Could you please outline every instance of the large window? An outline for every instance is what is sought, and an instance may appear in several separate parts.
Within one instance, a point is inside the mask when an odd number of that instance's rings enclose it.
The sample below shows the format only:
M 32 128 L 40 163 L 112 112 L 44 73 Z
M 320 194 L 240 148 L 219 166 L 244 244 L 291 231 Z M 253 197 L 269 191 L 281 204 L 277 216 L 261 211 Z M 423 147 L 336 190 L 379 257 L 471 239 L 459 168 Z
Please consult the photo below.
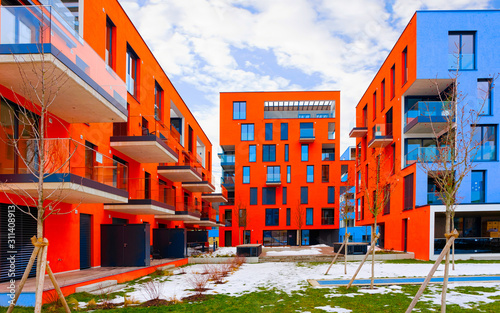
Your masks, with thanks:
M 384 188 L 384 197 L 383 201 L 385 202 L 384 205 L 383 215 L 384 214 L 390 214 L 390 201 L 391 195 L 390 186 L 388 183 Z
M 115 45 L 115 40 L 116 28 L 114 24 L 109 18 L 110 17 L 106 17 L 106 43 L 105 58 L 106 66 L 107 64 L 110 68 L 114 69 Z
M 287 167 L 287 183 L 290 183 L 291 181 L 291 167 L 289 164 Z
M 413 209 L 413 205 L 414 185 L 414 175 L 413 173 L 404 177 L 404 205 L 403 210 L 409 210 Z
M 372 110 L 373 120 L 375 120 L 377 111 L 377 94 L 375 91 L 373 94 L 372 104 L 373 106 L 372 105 Z
M 137 55 L 130 46 L 127 46 L 126 61 L 126 79 L 127 91 L 136 98 L 138 96 L 137 92 L 138 80 L 137 82 L 138 75 L 138 71 L 139 59 Z
M 159 121 L 161 121 L 162 117 L 163 103 L 163 90 L 157 82 L 155 80 L 155 105 L 154 103 L 155 111 L 155 119 Z
M 243 184 L 249 184 L 250 182 L 250 167 L 243 167 Z
M 314 182 L 314 166 L 312 165 L 308 165 L 307 168 L 307 174 L 306 181 L 309 182 Z
M 477 92 L 478 110 L 480 110 L 480 114 L 483 115 L 492 115 L 491 100 L 492 80 L 490 79 L 478 79 L 477 84 Z
M 251 188 L 250 189 L 250 205 L 257 205 L 258 203 L 258 188 L 254 187 L 253 187 Z
M 242 120 L 246 119 L 246 102 L 242 101 L 237 101 L 233 102 L 233 119 L 236 120 Z
M 328 186 L 327 193 L 328 193 L 327 196 L 328 200 L 326 201 L 330 204 L 336 203 L 335 202 L 335 187 L 333 186 Z
M 324 225 L 333 225 L 334 223 L 334 208 L 322 208 L 321 220 L 321 224 Z
M 322 165 L 322 182 L 329 182 L 329 165 Z
M 496 149 L 497 139 L 496 130 L 496 126 L 490 125 L 479 125 L 475 126 L 471 126 L 471 129 L 473 142 L 472 142 L 474 149 L 471 154 L 472 160 L 477 161 L 491 161 L 496 160 Z
M 268 166 L 267 169 L 267 182 L 272 183 L 281 182 L 280 170 L 280 166 Z
M 475 170 L 476 171 L 471 171 L 471 202 L 474 203 L 484 203 L 485 201 L 485 171 Z
M 256 145 L 249 145 L 249 162 L 256 162 Z
M 273 124 L 271 123 L 266 123 L 265 126 L 265 140 L 268 141 L 272 141 L 273 139 Z
M 302 144 L 301 147 L 301 161 L 307 161 L 309 160 L 308 153 L 309 149 L 309 145 L 307 144 Z
M 314 123 L 300 123 L 300 138 L 313 138 L 315 137 L 314 133 L 314 129 L 313 127 Z
M 475 32 L 449 32 L 448 39 L 448 59 L 449 69 L 453 69 L 468 70 L 475 69 Z
M 265 225 L 268 226 L 278 226 L 279 224 L 279 209 L 275 208 L 273 209 L 266 209 L 265 214 L 266 212 L 265 219 Z
M 290 226 L 291 224 L 291 208 L 287 208 L 286 211 L 286 226 Z
M 276 145 L 263 145 L 263 154 L 262 161 L 265 162 L 275 162 L 276 160 Z
M 289 145 L 287 144 L 285 144 L 284 149 L 284 161 L 287 162 L 289 161 Z
M 385 80 L 386 79 L 382 80 L 381 85 L 381 111 L 383 111 L 385 107 L 385 92 L 386 94 L 385 85 Z
M 391 91 L 390 89 L 391 94 L 390 95 L 392 100 L 395 96 L 395 81 L 396 75 L 395 66 L 394 64 L 391 68 L 390 72 L 391 78 Z
M 241 124 L 241 141 L 253 141 L 254 139 L 254 124 Z
M 287 187 L 283 187 L 282 192 L 282 204 L 286 205 L 287 203 Z
M 301 187 L 301 195 L 300 193 L 301 199 L 301 204 L 307 204 L 308 202 L 308 187 Z
M 262 204 L 265 205 L 275 205 L 276 203 L 276 188 L 274 187 L 263 187 L 262 190 Z
M 408 78 L 408 61 L 407 52 L 407 48 L 406 46 L 402 53 L 402 85 L 403 85 L 407 82 Z
M 313 208 L 306 208 L 306 225 L 313 225 Z
M 288 140 L 288 123 L 281 123 L 281 140 Z

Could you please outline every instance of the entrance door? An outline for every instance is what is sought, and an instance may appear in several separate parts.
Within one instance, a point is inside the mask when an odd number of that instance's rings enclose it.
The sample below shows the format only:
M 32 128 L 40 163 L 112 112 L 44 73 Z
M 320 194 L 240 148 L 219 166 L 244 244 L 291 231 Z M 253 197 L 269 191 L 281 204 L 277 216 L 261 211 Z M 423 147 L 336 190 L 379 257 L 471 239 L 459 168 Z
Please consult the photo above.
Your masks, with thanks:
M 378 238 L 378 243 L 379 247 L 383 249 L 384 248 L 385 230 L 385 224 L 379 224 L 378 227 L 380 235 L 379 240 Z
M 296 246 L 297 244 L 297 231 L 295 230 L 288 230 L 287 233 L 288 239 L 287 237 L 288 245 L 292 246 Z
M 408 219 L 403 219 L 403 251 L 406 252 L 407 252 L 407 243 L 408 225 Z
M 96 146 L 90 142 L 86 141 L 85 144 L 85 177 L 92 180 L 94 179 L 94 169 L 96 157 L 95 152 L 97 146 Z
M 87 214 L 80 214 L 80 269 L 86 269 L 91 267 L 91 215 Z
M 250 244 L 251 242 L 251 230 L 244 230 L 244 242 L 242 243 L 246 244 Z
M 228 247 L 232 246 L 232 231 L 225 231 L 224 234 L 224 246 Z

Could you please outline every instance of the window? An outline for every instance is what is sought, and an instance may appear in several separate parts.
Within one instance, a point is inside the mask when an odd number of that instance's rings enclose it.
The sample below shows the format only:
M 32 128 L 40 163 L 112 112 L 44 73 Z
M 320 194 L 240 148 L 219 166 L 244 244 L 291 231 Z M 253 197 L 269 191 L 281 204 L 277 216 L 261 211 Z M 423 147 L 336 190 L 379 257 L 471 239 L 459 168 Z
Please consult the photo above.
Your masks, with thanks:
M 256 145 L 249 145 L 249 162 L 256 162 Z
M 308 151 L 309 145 L 307 144 L 302 144 L 301 147 L 301 161 L 307 161 L 309 160 L 308 155 Z
M 249 184 L 250 182 L 250 167 L 243 167 L 243 184 Z
M 341 182 L 347 182 L 348 180 L 348 165 L 341 165 Z
M 314 126 L 313 128 L 314 123 L 300 123 L 300 137 L 301 139 L 306 138 L 315 138 L 314 130 Z
M 306 225 L 313 225 L 313 208 L 306 208 Z
M 279 224 L 279 209 L 275 208 L 276 209 L 266 209 L 265 224 L 267 226 L 278 226 Z
M 242 120 L 246 119 L 246 102 L 242 101 L 234 101 L 233 104 L 233 119 L 236 120 Z
M 335 202 L 335 187 L 333 186 L 328 186 L 327 193 L 328 191 L 327 197 L 328 195 L 328 201 L 326 201 L 330 204 L 334 204 Z
M 471 126 L 472 138 L 473 141 L 472 145 L 474 149 L 471 154 L 471 159 L 475 161 L 491 161 L 496 160 L 496 145 L 497 141 L 496 130 L 496 126 L 488 125 L 479 125 L 475 126 Z
M 329 165 L 322 165 L 322 182 L 329 182 Z
M 162 117 L 163 103 L 163 90 L 155 80 L 155 102 L 154 106 L 155 110 L 155 119 L 159 121 L 161 121 Z
M 254 187 L 251 187 L 250 190 L 250 205 L 257 205 L 258 203 L 258 188 Z
M 492 114 L 491 105 L 491 100 L 492 80 L 490 79 L 478 79 L 477 84 L 477 92 L 478 110 L 480 109 L 481 110 L 480 114 L 483 115 L 490 115 Z
M 384 198 L 383 200 L 385 201 L 383 213 L 384 215 L 386 214 L 390 214 L 390 196 L 391 198 L 390 191 L 390 186 L 388 183 L 384 188 Z
M 475 170 L 471 172 L 471 203 L 484 203 L 485 201 L 485 171 Z
M 408 78 L 408 73 L 407 52 L 407 48 L 406 46 L 402 53 L 402 85 L 403 85 L 407 82 Z
M 377 107 L 377 95 L 375 91 L 373 94 L 373 105 L 372 109 L 373 119 L 374 121 L 376 117 Z
M 335 148 L 327 148 L 323 147 L 322 150 L 322 161 L 334 161 L 335 159 Z
M 115 44 L 115 40 L 116 28 L 114 24 L 109 18 L 110 17 L 106 17 L 106 40 L 105 61 L 106 65 L 113 69 L 114 69 L 114 61 L 115 48 L 114 50 Z
M 317 115 L 316 113 L 316 118 L 328 118 L 330 117 L 329 114 L 321 113 L 323 114 L 318 113 Z
M 298 118 L 310 118 L 310 114 L 298 114 Z
M 333 225 L 334 223 L 334 208 L 322 208 L 321 219 L 321 225 Z
M 265 162 L 275 162 L 276 160 L 276 145 L 263 145 L 263 152 L 262 161 Z
M 449 69 L 458 69 L 462 70 L 467 69 L 475 69 L 475 32 L 449 32 L 448 39 L 448 59 Z
M 301 187 L 301 204 L 307 204 L 308 202 L 308 187 Z
M 289 160 L 289 145 L 287 144 L 285 144 L 284 149 L 284 161 L 288 162 Z
M 390 74 L 391 76 L 391 91 L 390 89 L 391 94 L 390 95 L 392 100 L 395 96 L 395 74 L 395 66 L 394 64 L 391 68 Z
M 386 79 L 382 80 L 381 85 L 381 111 L 383 111 L 385 107 L 385 80 Z
M 239 209 L 239 213 L 238 226 L 241 227 L 246 227 L 246 219 L 247 215 L 246 213 L 246 209 Z
M 287 183 L 290 183 L 291 181 L 291 166 L 287 166 Z
M 414 183 L 414 174 L 410 174 L 410 175 L 404 177 L 404 206 L 403 210 L 409 210 L 413 209 L 413 205 Z
M 225 226 L 226 227 L 231 227 L 232 225 L 232 210 L 225 210 L 224 214 Z
M 309 182 L 314 182 L 314 166 L 312 165 L 308 165 L 307 168 L 307 172 L 306 181 Z
M 276 188 L 274 187 L 263 187 L 262 190 L 262 204 L 265 205 L 275 205 L 276 203 Z
M 126 79 L 127 91 L 132 95 L 137 98 L 138 94 L 137 85 L 138 87 L 138 71 L 139 59 L 138 57 L 131 47 L 127 45 L 126 64 Z
M 271 123 L 266 123 L 265 126 L 265 139 L 266 141 L 270 141 L 273 140 L 273 124 Z
M 280 166 L 268 166 L 267 169 L 267 180 L 265 181 L 272 183 L 281 182 L 280 173 Z
M 288 123 L 281 123 L 281 140 L 288 140 Z
M 253 141 L 254 139 L 254 124 L 241 124 L 241 141 Z
M 285 205 L 287 204 L 287 187 L 283 187 L 282 192 L 282 204 Z
M 286 211 L 286 226 L 290 226 L 291 222 L 291 208 L 287 208 Z

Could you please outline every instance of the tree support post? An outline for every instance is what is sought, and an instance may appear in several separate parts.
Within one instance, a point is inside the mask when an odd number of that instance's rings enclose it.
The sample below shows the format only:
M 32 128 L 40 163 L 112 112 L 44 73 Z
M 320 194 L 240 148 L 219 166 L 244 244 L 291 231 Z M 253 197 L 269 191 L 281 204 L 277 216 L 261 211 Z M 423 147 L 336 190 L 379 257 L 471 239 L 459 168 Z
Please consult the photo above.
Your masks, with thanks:
M 346 254 L 347 248 L 347 241 L 350 235 L 350 233 L 348 233 L 345 237 L 343 242 L 341 246 L 335 256 L 329 267 L 326 272 L 325 275 L 327 275 L 332 266 L 336 261 L 340 253 L 340 252 L 344 246 L 346 246 L 345 249 L 344 257 L 345 257 L 347 253 Z
M 355 273 L 351 279 L 351 280 L 347 286 L 347 289 L 349 289 L 354 281 L 357 275 L 362 267 L 364 263 L 375 247 L 375 243 L 378 239 L 380 236 L 380 234 L 376 234 L 371 243 L 370 248 L 365 255 L 365 256 L 359 266 Z

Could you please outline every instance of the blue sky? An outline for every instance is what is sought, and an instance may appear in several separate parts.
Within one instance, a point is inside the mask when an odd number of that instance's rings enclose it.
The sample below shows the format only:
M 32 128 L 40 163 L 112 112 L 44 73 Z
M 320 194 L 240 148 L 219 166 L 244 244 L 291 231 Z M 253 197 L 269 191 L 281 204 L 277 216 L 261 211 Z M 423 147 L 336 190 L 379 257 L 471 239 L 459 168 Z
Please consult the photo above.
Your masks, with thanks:
M 431 9 L 435 10 L 454 9 L 500 9 L 500 0 L 263 0 L 119 0 L 173 83 L 211 140 L 214 154 L 218 152 L 219 140 L 219 92 L 228 91 L 323 90 L 341 90 L 341 152 L 353 143 L 347 136 L 354 123 L 354 108 L 383 61 L 416 10 Z M 220 176 L 219 160 L 214 158 L 214 175 Z

